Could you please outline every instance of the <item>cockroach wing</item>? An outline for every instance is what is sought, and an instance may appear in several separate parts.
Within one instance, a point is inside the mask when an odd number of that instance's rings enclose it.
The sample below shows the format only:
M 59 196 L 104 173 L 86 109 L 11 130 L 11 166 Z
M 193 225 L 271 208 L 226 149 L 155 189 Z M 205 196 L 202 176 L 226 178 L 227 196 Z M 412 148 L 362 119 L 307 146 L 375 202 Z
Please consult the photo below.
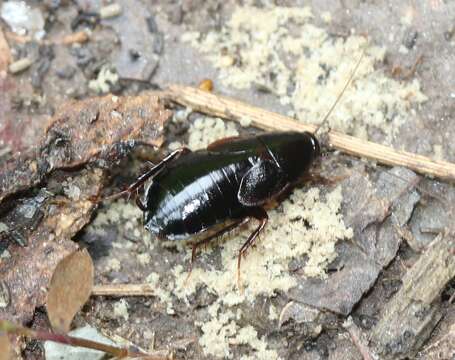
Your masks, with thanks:
M 269 160 L 261 160 L 250 169 L 246 173 L 242 178 L 237 196 L 240 203 L 246 206 L 256 206 L 264 204 L 274 196 L 280 193 L 286 184 L 283 172 L 280 169 L 275 163 Z

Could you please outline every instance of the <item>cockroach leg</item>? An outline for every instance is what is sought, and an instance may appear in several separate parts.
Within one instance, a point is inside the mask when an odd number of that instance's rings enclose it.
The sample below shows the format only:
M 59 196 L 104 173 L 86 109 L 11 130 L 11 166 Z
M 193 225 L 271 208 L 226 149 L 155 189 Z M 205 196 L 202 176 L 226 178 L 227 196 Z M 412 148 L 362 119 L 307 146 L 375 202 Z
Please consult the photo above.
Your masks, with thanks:
M 149 170 L 140 176 L 139 176 L 137 180 L 124 190 L 116 194 L 107 197 L 109 200 L 118 198 L 126 194 L 129 196 L 136 190 L 137 190 L 149 179 L 154 177 L 160 173 L 164 169 L 167 164 L 178 157 L 182 155 L 190 152 L 189 148 L 183 147 L 174 151 L 167 156 L 157 164 L 155 165 Z
M 187 278 L 185 280 L 184 284 L 185 286 L 190 277 L 198 248 L 201 246 L 206 245 L 212 240 L 225 234 L 240 226 L 249 220 L 250 219 L 246 218 L 244 219 L 238 220 L 227 226 L 218 231 L 204 239 L 201 240 L 192 245 L 192 253 L 190 265 L 189 265 Z
M 140 199 L 137 195 L 135 201 L 137 206 L 138 206 L 141 211 L 146 211 L 147 209 L 146 207 Z
M 260 233 L 264 228 L 267 223 L 268 219 L 267 213 L 264 209 L 260 208 L 254 208 L 250 216 L 261 222 L 256 229 L 250 235 L 246 242 L 242 246 L 239 251 L 238 257 L 237 270 L 237 284 L 240 291 L 243 292 L 241 285 L 240 278 L 240 274 L 241 258 L 246 255 L 246 252 L 255 242 Z

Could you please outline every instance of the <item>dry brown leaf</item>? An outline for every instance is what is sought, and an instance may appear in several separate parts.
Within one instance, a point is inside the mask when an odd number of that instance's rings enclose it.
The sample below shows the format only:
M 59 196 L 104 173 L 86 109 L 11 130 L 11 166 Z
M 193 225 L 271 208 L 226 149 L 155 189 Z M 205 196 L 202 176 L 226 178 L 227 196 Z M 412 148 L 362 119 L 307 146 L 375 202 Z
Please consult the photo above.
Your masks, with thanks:
M 94 268 L 92 260 L 86 249 L 72 253 L 63 259 L 57 266 L 53 274 L 50 285 L 47 302 L 47 309 L 50 322 L 54 330 L 64 332 L 68 332 L 74 315 L 78 312 L 88 299 L 91 293 L 93 285 Z
M 11 346 L 8 336 L 6 334 L 4 335 L 0 335 L 0 360 L 8 360 L 12 359 L 12 355 Z

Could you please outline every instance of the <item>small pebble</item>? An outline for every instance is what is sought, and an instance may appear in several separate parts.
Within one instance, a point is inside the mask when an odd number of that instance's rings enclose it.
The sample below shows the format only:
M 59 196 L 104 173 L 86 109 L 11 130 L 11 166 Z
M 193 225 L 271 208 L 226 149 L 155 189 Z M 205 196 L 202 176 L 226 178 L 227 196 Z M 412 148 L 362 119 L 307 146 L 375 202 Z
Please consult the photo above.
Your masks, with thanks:
M 1 281 L 0 284 L 0 308 L 6 308 L 10 303 L 10 292 L 6 282 Z
M 150 33 L 156 33 L 159 31 L 158 28 L 155 18 L 153 16 L 149 16 L 151 17 L 146 18 L 146 21 L 147 27 Z
M 69 65 L 67 65 L 57 70 L 56 69 L 56 74 L 59 78 L 64 79 L 70 79 L 75 75 L 76 71 L 77 70 L 73 67 Z
M 403 41 L 403 45 L 408 49 L 411 50 L 415 45 L 417 41 L 418 36 L 418 32 L 414 30 L 410 29 L 411 30 L 408 30 L 404 37 Z
M 29 58 L 22 58 L 10 64 L 9 69 L 10 73 L 15 74 L 19 73 L 25 70 L 31 66 L 32 62 L 33 61 Z
M 121 6 L 118 4 L 113 4 L 102 7 L 100 10 L 100 18 L 102 19 L 106 19 L 115 17 L 121 14 L 122 10 Z

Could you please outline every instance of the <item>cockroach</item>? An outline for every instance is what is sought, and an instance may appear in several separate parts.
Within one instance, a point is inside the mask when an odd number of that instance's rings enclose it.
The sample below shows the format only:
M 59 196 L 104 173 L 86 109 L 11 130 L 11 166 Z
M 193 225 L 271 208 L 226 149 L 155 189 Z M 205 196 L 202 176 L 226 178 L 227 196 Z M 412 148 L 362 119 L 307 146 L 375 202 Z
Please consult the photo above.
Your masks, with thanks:
M 256 219 L 259 223 L 239 250 L 237 265 L 237 280 L 239 285 L 241 258 L 254 243 L 268 222 L 268 216 L 264 206 L 291 188 L 303 177 L 320 153 L 320 145 L 315 135 L 309 132 L 273 132 L 247 137 L 226 138 L 216 141 L 203 150 L 191 151 L 185 147 L 174 151 L 141 176 L 122 193 L 134 193 L 148 180 L 152 180 L 150 185 L 146 188 L 143 201 L 136 197 L 136 203 L 144 213 L 144 227 L 158 237 L 172 242 L 184 240 L 207 232 L 217 225 L 225 225 L 221 229 L 194 243 L 192 250 L 192 265 L 198 247 L 236 228 L 250 219 Z M 340 95 L 324 119 L 323 124 L 349 83 L 360 62 L 360 60 Z
M 159 238 L 171 241 L 180 241 L 205 232 L 218 225 L 229 223 L 220 230 L 193 244 L 192 263 L 198 247 L 252 219 L 258 220 L 259 224 L 239 250 L 237 269 L 237 278 L 239 279 L 241 258 L 254 242 L 267 223 L 268 216 L 264 206 L 291 187 L 306 174 L 311 165 L 320 153 L 319 143 L 315 136 L 308 132 L 273 132 L 242 138 L 226 138 L 210 144 L 206 149 L 193 152 L 186 148 L 182 148 L 173 152 L 139 178 L 125 191 L 133 192 L 149 179 L 154 179 L 146 189 L 143 202 L 136 196 L 136 202 L 144 214 L 144 227 Z

